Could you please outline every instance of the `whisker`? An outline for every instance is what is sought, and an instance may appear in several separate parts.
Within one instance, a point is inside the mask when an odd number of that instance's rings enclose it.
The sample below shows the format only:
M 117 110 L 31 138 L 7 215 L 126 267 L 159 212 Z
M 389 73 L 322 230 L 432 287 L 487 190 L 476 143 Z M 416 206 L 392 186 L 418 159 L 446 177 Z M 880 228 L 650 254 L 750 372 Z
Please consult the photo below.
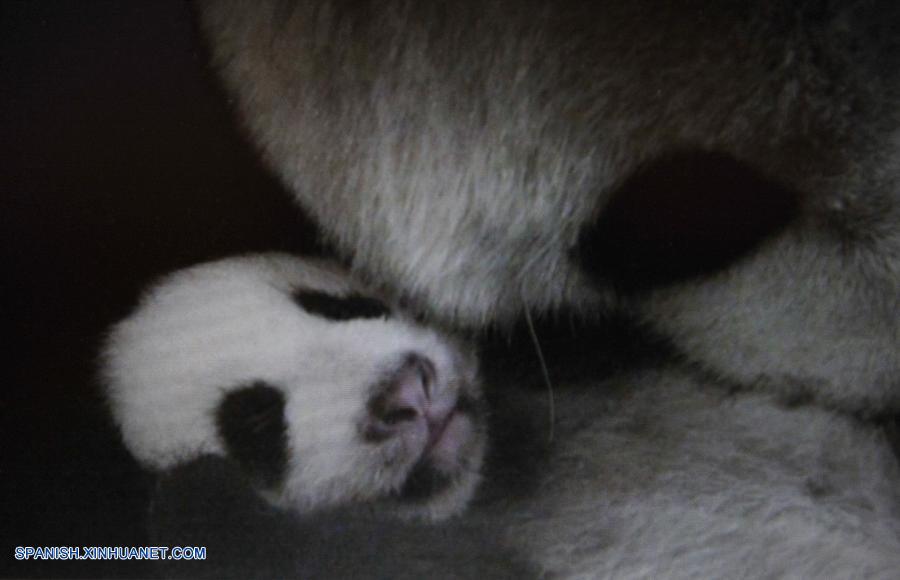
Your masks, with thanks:
M 553 442 L 555 433 L 555 403 L 554 390 L 549 373 L 531 316 L 529 310 L 526 306 L 524 309 L 526 322 L 538 359 L 544 381 L 547 387 L 549 412 L 549 433 L 548 442 Z

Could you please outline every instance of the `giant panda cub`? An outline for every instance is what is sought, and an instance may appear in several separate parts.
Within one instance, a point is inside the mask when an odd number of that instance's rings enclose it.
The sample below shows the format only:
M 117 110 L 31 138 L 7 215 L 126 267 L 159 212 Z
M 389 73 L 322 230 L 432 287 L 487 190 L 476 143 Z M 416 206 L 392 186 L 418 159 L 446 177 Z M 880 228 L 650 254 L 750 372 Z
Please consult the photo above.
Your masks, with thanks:
M 333 264 L 274 254 L 227 259 L 171 274 L 144 295 L 136 311 L 111 331 L 104 352 L 104 376 L 112 412 L 128 449 L 143 465 L 162 472 L 207 454 L 220 455 L 236 461 L 268 501 L 300 513 L 357 502 L 385 502 L 399 515 L 438 520 L 459 512 L 471 498 L 479 480 L 486 438 L 475 356 L 449 337 L 420 325 L 364 291 Z

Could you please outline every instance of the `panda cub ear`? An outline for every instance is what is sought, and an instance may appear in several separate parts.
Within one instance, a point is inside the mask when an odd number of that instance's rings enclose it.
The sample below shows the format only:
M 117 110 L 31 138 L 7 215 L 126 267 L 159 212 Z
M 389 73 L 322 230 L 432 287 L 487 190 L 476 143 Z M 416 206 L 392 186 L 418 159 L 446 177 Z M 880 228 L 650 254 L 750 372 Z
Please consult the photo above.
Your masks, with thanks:
M 465 508 L 479 481 L 486 443 L 485 414 L 477 411 L 482 398 L 474 353 L 457 340 L 418 323 L 374 297 L 335 264 L 272 254 L 227 259 L 179 271 L 149 290 L 136 311 L 112 330 L 104 351 L 104 375 L 110 407 L 128 448 L 144 465 L 164 472 L 208 454 L 231 458 L 273 504 L 304 512 L 362 502 L 387 503 L 399 515 L 435 519 L 449 516 Z

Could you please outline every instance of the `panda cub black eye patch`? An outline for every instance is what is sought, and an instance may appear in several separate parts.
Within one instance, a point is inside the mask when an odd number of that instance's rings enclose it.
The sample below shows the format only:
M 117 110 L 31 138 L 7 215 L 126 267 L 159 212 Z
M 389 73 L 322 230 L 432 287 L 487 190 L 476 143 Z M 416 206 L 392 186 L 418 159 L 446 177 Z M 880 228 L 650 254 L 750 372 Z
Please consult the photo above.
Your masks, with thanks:
M 314 315 L 334 321 L 346 321 L 356 319 L 388 318 L 391 312 L 388 306 L 379 300 L 358 294 L 351 294 L 344 296 L 337 296 L 316 290 L 298 289 L 293 294 L 293 300 L 308 313 Z
M 287 465 L 287 426 L 284 416 L 285 398 L 282 391 L 262 381 L 258 381 L 250 385 L 233 390 L 227 394 L 217 410 L 216 424 L 229 456 L 237 462 L 243 470 L 266 486 L 274 487 L 281 481 Z

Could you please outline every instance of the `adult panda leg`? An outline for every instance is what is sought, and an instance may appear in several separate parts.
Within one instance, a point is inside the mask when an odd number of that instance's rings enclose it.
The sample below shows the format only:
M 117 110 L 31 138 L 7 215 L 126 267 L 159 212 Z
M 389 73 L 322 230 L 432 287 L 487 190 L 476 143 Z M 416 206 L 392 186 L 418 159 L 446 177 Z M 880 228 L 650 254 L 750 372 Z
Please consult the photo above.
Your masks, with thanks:
M 539 577 L 522 556 L 502 543 L 502 529 L 494 522 L 469 518 L 433 523 L 405 521 L 383 514 L 374 514 L 364 506 L 337 508 L 302 516 L 275 507 L 261 498 L 244 470 L 233 460 L 206 455 L 162 475 L 155 490 L 148 519 L 151 539 L 158 546 L 206 546 L 206 561 L 164 561 L 159 568 L 166 577 L 189 578 L 346 578 L 350 579 L 393 578 L 411 580 L 426 578 L 465 580 L 473 578 L 510 580 Z

